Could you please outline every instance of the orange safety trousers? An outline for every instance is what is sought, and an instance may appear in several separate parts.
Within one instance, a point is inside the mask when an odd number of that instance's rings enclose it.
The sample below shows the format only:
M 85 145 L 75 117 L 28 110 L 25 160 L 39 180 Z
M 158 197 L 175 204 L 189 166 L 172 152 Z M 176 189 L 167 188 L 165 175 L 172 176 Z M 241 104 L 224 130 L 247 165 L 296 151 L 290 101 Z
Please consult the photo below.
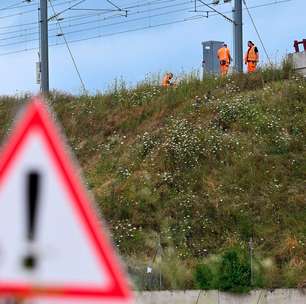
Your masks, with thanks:
M 226 76 L 228 74 L 229 66 L 228 64 L 222 64 L 224 65 L 220 64 L 220 70 L 221 76 Z
M 247 69 L 248 73 L 252 73 L 256 71 L 257 63 L 257 62 L 256 62 L 251 61 L 247 62 Z

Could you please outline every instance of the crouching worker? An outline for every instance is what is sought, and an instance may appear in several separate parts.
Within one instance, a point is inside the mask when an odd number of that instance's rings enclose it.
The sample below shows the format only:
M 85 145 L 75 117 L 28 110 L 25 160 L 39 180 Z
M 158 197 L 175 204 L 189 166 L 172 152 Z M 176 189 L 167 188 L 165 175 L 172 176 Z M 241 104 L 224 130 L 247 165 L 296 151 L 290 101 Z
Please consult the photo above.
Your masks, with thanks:
M 163 87 L 168 87 L 173 86 L 176 84 L 172 81 L 173 79 L 173 74 L 171 73 L 166 73 L 166 74 L 163 79 L 162 84 Z

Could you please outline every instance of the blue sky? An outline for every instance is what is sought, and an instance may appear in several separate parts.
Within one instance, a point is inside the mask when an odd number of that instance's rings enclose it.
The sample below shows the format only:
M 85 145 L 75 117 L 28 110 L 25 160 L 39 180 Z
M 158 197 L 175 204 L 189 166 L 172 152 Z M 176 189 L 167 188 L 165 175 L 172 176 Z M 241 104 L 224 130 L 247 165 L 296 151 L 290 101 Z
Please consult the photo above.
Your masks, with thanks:
M 227 21 L 220 16 L 191 20 L 187 22 L 175 24 L 95 39 L 71 44 L 71 49 L 74 56 L 87 89 L 93 93 L 106 90 L 116 78 L 123 78 L 130 86 L 142 80 L 149 74 L 156 74 L 171 71 L 178 73 L 182 71 L 200 70 L 202 58 L 201 41 L 214 40 L 227 41 L 232 49 L 232 24 Z M 15 10 L 7 10 L 1 11 L 1 7 L 6 7 L 19 1 L 17 0 L 2 0 L 0 8 L 0 38 L 18 36 L 12 40 L 3 39 L 0 43 L 0 55 L 7 52 L 35 47 L 35 50 L 0 57 L 0 94 L 16 94 L 26 92 L 38 92 L 40 87 L 36 84 L 35 69 L 35 63 L 37 59 L 37 41 L 30 41 L 37 38 L 36 29 L 37 25 L 24 25 L 12 28 L 7 27 L 38 21 L 35 3 L 39 0 L 34 0 L 29 7 L 22 6 Z M 304 0 L 294 0 L 280 4 L 253 9 L 251 12 L 270 56 L 273 61 L 279 62 L 286 53 L 293 51 L 293 40 L 306 38 L 306 30 L 304 13 L 306 4 Z M 192 13 L 193 2 L 188 0 L 181 8 L 187 10 L 177 13 L 153 18 L 155 11 L 142 14 L 145 19 L 132 23 L 124 23 L 100 28 L 99 25 L 105 25 L 115 22 L 111 20 L 102 20 L 100 16 L 95 19 L 85 19 L 95 21 L 87 25 L 74 26 L 75 23 L 68 21 L 70 16 L 75 16 L 82 11 L 70 11 L 63 14 L 64 20 L 64 32 L 72 33 L 66 36 L 68 40 L 82 39 L 90 36 L 103 35 L 166 22 L 199 16 L 203 13 Z M 50 48 L 50 88 L 66 91 L 76 94 L 81 93 L 81 85 L 66 47 L 62 46 L 55 46 Z M 257 43 L 264 64 L 266 58 L 246 11 L 244 11 L 244 45 L 246 49 L 246 40 L 252 40 Z M 105 0 L 86 0 L 76 8 L 112 8 Z M 70 6 L 78 1 L 54 0 L 55 10 L 60 11 Z M 113 0 L 121 7 L 125 7 L 131 4 L 141 4 L 151 1 Z M 249 7 L 273 2 L 276 0 L 247 0 Z M 116 15 L 116 22 L 127 21 L 138 16 L 136 8 L 133 15 L 126 17 Z M 224 12 L 229 12 L 232 7 L 232 3 L 215 7 Z M 63 37 L 50 38 L 50 44 L 63 43 Z M 54 22 L 50 27 L 52 37 L 59 33 Z M 179 3 L 183 3 L 183 0 L 169 0 L 166 5 Z M 98 29 L 74 33 L 70 32 L 93 27 Z M 20 44 L 5 46 L 13 42 L 26 41 Z M 145 8 L 154 8 L 154 4 Z M 7 33 L 14 30 L 18 32 L 14 33 Z M 113 11 L 110 15 L 119 13 Z M 19 15 L 17 13 L 29 11 Z M 16 16 L 6 17 L 11 14 Z

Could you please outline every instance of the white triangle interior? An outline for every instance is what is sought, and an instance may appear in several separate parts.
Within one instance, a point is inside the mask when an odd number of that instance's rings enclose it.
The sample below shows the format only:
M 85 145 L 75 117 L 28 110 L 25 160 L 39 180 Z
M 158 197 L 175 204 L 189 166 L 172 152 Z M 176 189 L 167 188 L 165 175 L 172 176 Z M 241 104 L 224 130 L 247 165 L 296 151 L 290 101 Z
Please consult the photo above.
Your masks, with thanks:
M 42 132 L 37 129 L 35 132 L 29 132 L 12 163 L 0 187 L 0 283 L 37 284 L 42 287 L 55 286 L 61 287 L 72 286 L 86 287 L 105 289 L 113 283 L 107 267 L 98 256 L 79 214 L 76 209 L 59 169 L 50 152 L 46 141 Z M 41 176 L 41 186 L 39 200 L 37 228 L 35 244 L 36 253 L 38 258 L 38 267 L 33 271 L 28 271 L 22 265 L 22 258 L 27 254 L 28 246 L 26 235 L 26 181 L 27 171 L 38 170 Z

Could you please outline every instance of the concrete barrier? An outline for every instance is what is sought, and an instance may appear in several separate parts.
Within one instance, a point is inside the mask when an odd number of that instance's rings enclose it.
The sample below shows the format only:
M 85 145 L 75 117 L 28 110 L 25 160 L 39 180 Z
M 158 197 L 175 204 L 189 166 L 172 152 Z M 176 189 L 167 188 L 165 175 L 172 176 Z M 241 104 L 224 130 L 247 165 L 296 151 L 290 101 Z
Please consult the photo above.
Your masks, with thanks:
M 296 71 L 303 75 L 305 78 L 306 76 L 306 51 L 303 52 L 295 53 L 290 54 L 289 57 L 292 61 L 294 67 Z
M 257 290 L 244 295 L 239 295 L 214 291 L 209 291 L 209 292 L 193 290 L 187 291 L 165 291 L 143 292 L 138 292 L 136 295 L 136 299 L 135 304 L 306 304 L 306 293 L 295 289 L 279 289 L 274 291 L 262 290 Z

